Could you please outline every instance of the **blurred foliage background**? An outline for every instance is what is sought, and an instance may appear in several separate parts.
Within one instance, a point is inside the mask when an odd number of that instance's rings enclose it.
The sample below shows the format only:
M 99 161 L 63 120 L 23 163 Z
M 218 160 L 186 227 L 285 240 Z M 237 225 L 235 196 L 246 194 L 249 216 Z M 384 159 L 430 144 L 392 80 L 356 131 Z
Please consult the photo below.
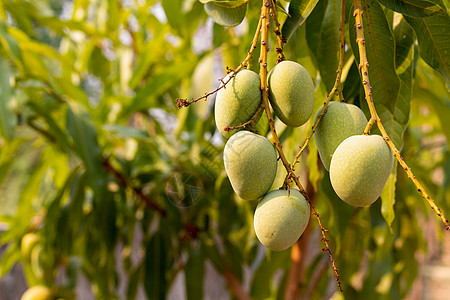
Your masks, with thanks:
M 326 228 L 341 277 L 344 293 L 339 295 L 326 255 L 322 254 L 317 222 L 312 218 L 307 231 L 291 251 L 269 252 L 257 241 L 253 229 L 253 213 L 257 203 L 243 201 L 234 194 L 223 168 L 222 153 L 224 142 L 214 125 L 213 98 L 179 110 L 173 101 L 179 97 L 196 97 L 216 88 L 227 67 L 236 68 L 247 54 L 260 14 L 261 1 L 221 1 L 171 0 L 2 0 L 0 4 L 0 214 L 1 229 L 0 244 L 4 249 L 0 264 L 0 276 L 6 276 L 16 263 L 22 266 L 29 286 L 46 285 L 59 298 L 74 299 L 81 277 L 88 280 L 91 293 L 98 299 L 133 299 L 144 296 L 150 299 L 164 299 L 180 285 L 187 300 L 212 297 L 208 289 L 217 287 L 224 299 L 285 299 L 293 279 L 299 295 L 306 299 L 338 298 L 355 299 L 402 299 L 406 297 L 419 273 L 421 258 L 427 256 L 430 236 L 439 240 L 446 232 L 401 168 L 394 169 L 381 199 L 369 207 L 356 209 L 342 202 L 332 190 L 327 172 L 321 166 L 313 139 L 296 170 L 312 198 Z M 449 69 L 450 27 L 447 0 L 413 1 L 414 7 L 401 5 L 402 1 L 376 1 L 364 0 L 366 37 L 371 82 L 378 113 L 406 161 L 443 211 L 450 216 L 450 164 L 448 146 L 450 131 Z M 299 62 L 309 71 L 316 84 L 315 112 L 321 106 L 335 80 L 338 58 L 339 1 L 332 0 L 280 2 L 279 15 L 287 41 L 285 52 L 287 59 Z M 354 53 L 355 35 L 351 1 L 346 1 L 346 54 L 342 90 L 344 99 L 359 106 L 368 114 Z M 288 128 L 277 122 L 277 129 L 288 159 L 292 160 L 309 132 L 311 120 L 300 128 Z M 259 134 L 268 134 L 267 118 L 263 117 L 258 125 Z M 268 58 L 270 69 L 276 62 L 275 39 Z M 23 237 L 31 232 L 35 240 L 27 251 Z M 281 166 L 273 188 L 280 187 L 285 174 Z M 223 279 L 203 285 L 212 273 Z M 258 73 L 257 48 L 252 67 Z

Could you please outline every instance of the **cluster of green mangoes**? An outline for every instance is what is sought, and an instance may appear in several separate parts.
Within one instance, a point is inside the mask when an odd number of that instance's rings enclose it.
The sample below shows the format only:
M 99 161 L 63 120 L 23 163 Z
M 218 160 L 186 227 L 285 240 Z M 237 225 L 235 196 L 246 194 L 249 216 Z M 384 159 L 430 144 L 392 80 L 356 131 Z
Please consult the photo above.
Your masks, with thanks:
M 296 189 L 270 191 L 277 172 L 277 151 L 269 140 L 265 137 L 245 130 L 235 131 L 226 130 L 227 127 L 236 127 L 250 120 L 262 103 L 261 88 L 261 80 L 258 74 L 250 70 L 242 70 L 233 76 L 224 89 L 220 89 L 216 96 L 215 113 L 216 126 L 227 140 L 224 150 L 224 163 L 226 172 L 235 193 L 241 198 L 247 200 L 261 199 L 255 211 L 254 220 L 254 228 L 259 241 L 269 249 L 278 251 L 286 249 L 296 242 L 305 229 L 309 221 L 309 205 L 304 196 Z M 389 148 L 380 135 L 362 135 L 367 123 L 364 113 L 355 105 L 337 102 L 333 102 L 328 105 L 327 110 L 314 134 L 321 159 L 325 168 L 329 170 L 331 183 L 338 196 L 346 202 L 354 206 L 365 206 L 374 202 L 380 195 L 392 169 L 393 157 Z M 297 127 L 306 123 L 312 114 L 314 103 L 314 84 L 307 70 L 297 62 L 284 61 L 277 64 L 270 72 L 268 76 L 269 100 L 275 114 L 286 126 Z M 322 108 L 316 113 L 316 119 L 321 114 Z
M 340 102 L 330 102 L 327 107 L 327 111 L 323 116 L 314 134 L 319 154 L 325 169 L 329 171 L 330 181 L 335 192 L 342 200 L 356 207 L 371 205 L 380 196 L 393 167 L 394 158 L 388 145 L 380 135 L 362 135 L 368 122 L 364 114 L 360 108 L 354 105 Z M 321 114 L 323 107 L 316 113 L 316 118 Z
M 254 200 L 261 199 L 256 209 L 254 219 L 254 226 L 257 237 L 267 248 L 278 251 L 286 249 L 294 244 L 306 228 L 310 216 L 309 205 L 304 196 L 297 190 L 271 190 L 277 171 L 277 152 L 273 145 L 266 137 L 245 130 L 237 131 L 228 131 L 224 128 L 238 126 L 250 120 L 262 103 L 261 87 L 261 80 L 258 74 L 250 70 L 242 70 L 235 75 L 224 88 L 219 91 L 216 97 L 215 112 L 216 125 L 224 137 L 228 139 L 224 149 L 224 165 L 229 179 L 234 190 L 239 197 L 246 200 Z M 314 86 L 310 75 L 300 64 L 290 61 L 283 61 L 275 66 L 271 71 L 268 77 L 269 99 L 276 116 L 287 125 L 295 127 L 303 125 L 312 115 L 314 100 Z

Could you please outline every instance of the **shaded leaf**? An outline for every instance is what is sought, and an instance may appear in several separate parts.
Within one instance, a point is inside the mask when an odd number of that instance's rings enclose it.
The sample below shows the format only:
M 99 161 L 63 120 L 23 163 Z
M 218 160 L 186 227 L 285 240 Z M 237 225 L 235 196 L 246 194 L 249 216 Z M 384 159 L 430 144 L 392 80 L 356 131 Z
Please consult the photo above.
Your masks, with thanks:
M 407 16 L 418 18 L 426 17 L 439 14 L 446 14 L 446 10 L 445 6 L 441 0 L 394 0 L 378 0 L 378 2 L 392 10 Z
M 166 292 L 168 287 L 168 282 L 166 276 L 167 261 L 165 259 L 167 251 L 166 243 L 164 235 L 161 231 L 157 231 L 146 245 L 145 251 L 146 253 L 144 261 L 144 289 L 149 300 L 158 299 L 165 299 Z
M 212 4 L 219 6 L 230 8 L 235 8 L 243 5 L 248 3 L 250 1 L 248 0 L 198 0 L 202 3 L 207 4 L 207 3 Z
M 3 137 L 8 140 L 12 138 L 14 133 L 14 127 L 16 122 L 14 113 L 7 107 L 12 99 L 14 92 L 10 84 L 10 77 L 12 76 L 10 68 L 8 66 L 7 61 L 0 56 L 0 132 Z
M 445 79 L 448 87 L 450 84 L 450 40 L 448 37 L 448 32 L 450 32 L 450 17 L 447 15 L 439 15 L 426 18 L 415 18 L 405 17 L 406 21 L 412 26 L 417 36 L 419 47 L 419 53 L 426 63 L 428 64 L 440 73 Z
M 20 259 L 21 255 L 20 249 L 19 247 L 19 243 L 15 242 L 9 244 L 6 249 L 4 253 L 2 253 L 2 255 L 0 263 L 0 279 L 4 276 L 9 273 L 9 272 L 16 262 Z
M 400 22 L 394 29 L 395 45 L 396 45 L 395 50 L 395 58 L 396 68 L 399 68 L 408 56 L 413 45 L 414 41 L 414 32 L 412 28 L 406 21 L 403 17 Z
M 282 26 L 282 36 L 286 37 L 288 41 L 294 33 L 305 21 L 311 13 L 319 0 L 292 0 L 289 4 L 288 12 L 288 16 L 286 20 Z
M 185 267 L 185 279 L 187 299 L 190 300 L 203 299 L 203 281 L 205 273 L 204 257 L 201 249 L 192 249 L 189 253 L 189 257 Z
M 103 162 L 101 150 L 98 143 L 97 136 L 97 130 L 89 114 L 83 109 L 81 105 L 73 103 L 68 106 L 67 115 L 67 129 L 74 142 L 75 150 L 87 169 L 89 179 L 95 192 L 98 200 L 102 198 L 106 184 L 106 174 L 103 168 Z
M 247 3 L 244 3 L 239 6 L 233 7 L 222 6 L 213 2 L 209 2 L 204 5 L 204 8 L 209 17 L 211 17 L 215 23 L 224 26 L 231 27 L 239 25 L 243 20 L 245 16 L 247 8 Z
M 321 28 L 319 44 L 318 46 L 317 59 L 321 77 L 325 84 L 327 90 L 330 91 L 334 85 L 336 77 L 336 71 L 338 67 L 339 39 L 340 6 L 340 1 L 336 0 L 330 0 L 328 3 Z

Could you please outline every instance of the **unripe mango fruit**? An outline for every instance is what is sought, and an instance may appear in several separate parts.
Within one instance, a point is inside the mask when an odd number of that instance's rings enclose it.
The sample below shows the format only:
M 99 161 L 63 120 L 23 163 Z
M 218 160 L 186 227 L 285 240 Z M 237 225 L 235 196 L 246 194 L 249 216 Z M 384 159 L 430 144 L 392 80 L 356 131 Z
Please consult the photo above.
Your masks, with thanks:
M 30 288 L 22 295 L 21 300 L 48 300 L 52 299 L 51 291 L 48 287 L 40 285 L 37 285 Z
M 388 145 L 380 135 L 356 135 L 347 138 L 338 146 L 333 155 L 330 166 L 330 180 L 333 188 L 337 195 L 344 201 L 356 207 L 366 206 L 372 204 L 380 196 L 393 167 L 394 159 L 393 155 Z
M 220 89 L 217 93 L 215 104 L 215 120 L 217 128 L 224 137 L 229 138 L 237 131 L 225 131 L 224 128 L 228 126 L 229 127 L 238 126 L 250 120 L 262 102 L 260 84 L 260 76 L 253 71 L 246 69 L 240 71 L 227 83 L 225 87 Z M 228 79 L 228 75 L 224 80 L 226 82 Z
M 282 61 L 273 67 L 268 76 L 269 99 L 276 116 L 285 124 L 292 127 L 297 127 L 303 125 L 310 117 L 312 113 L 314 104 L 314 85 L 310 75 L 302 65 L 292 61 Z
M 325 169 L 329 171 L 332 156 L 338 145 L 347 138 L 354 135 L 361 135 L 363 132 L 368 122 L 364 114 L 360 108 L 354 105 L 340 102 L 330 102 L 327 107 L 327 111 L 326 112 L 320 121 L 314 135 L 320 157 Z M 317 112 L 315 116 L 315 122 L 322 111 L 323 105 Z
M 28 261 L 29 261 L 31 256 L 31 252 L 35 245 L 38 244 L 39 240 L 39 236 L 35 233 L 33 232 L 29 232 L 31 233 L 27 233 L 22 237 L 21 242 L 21 252 L 22 258 Z
M 269 249 L 275 251 L 281 251 L 287 249 L 295 243 L 304 231 L 309 221 L 310 215 L 309 205 L 304 196 L 297 189 L 290 189 L 290 191 L 284 190 L 275 190 L 271 191 L 265 195 L 256 208 L 254 218 L 254 227 L 257 237 L 262 244 Z
M 275 148 L 267 138 L 247 131 L 239 131 L 230 138 L 227 142 L 224 149 L 224 163 L 226 172 L 233 188 L 236 194 L 241 198 L 247 200 L 255 200 L 261 198 L 270 188 L 276 175 L 277 167 L 277 154 Z

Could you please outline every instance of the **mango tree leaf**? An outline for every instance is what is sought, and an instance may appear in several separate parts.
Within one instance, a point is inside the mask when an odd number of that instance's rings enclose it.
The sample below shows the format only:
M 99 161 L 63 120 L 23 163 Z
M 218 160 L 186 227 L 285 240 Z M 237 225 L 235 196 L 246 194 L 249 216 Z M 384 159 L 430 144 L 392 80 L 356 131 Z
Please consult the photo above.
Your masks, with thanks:
M 208 3 L 213 4 L 224 7 L 231 8 L 235 8 L 243 5 L 248 3 L 250 1 L 248 0 L 198 0 L 202 3 L 206 4 Z
M 203 299 L 203 281 L 205 273 L 204 257 L 202 254 L 201 248 L 199 249 L 192 249 L 189 253 L 189 257 L 185 267 L 185 277 L 187 300 Z
M 9 273 L 9 272 L 16 262 L 20 259 L 21 255 L 19 244 L 18 242 L 12 242 L 12 243 L 8 245 L 6 250 L 2 255 L 0 263 L 0 279 L 4 276 Z
M 146 253 L 144 261 L 144 288 L 149 300 L 158 299 L 165 299 L 168 286 L 166 275 L 167 262 L 165 258 L 168 250 L 166 246 L 165 236 L 161 231 L 157 231 L 152 237 L 148 243 L 147 243 L 145 251 Z
M 247 3 L 244 3 L 239 6 L 233 7 L 229 7 L 220 5 L 215 2 L 209 2 L 204 5 L 204 8 L 209 17 L 211 17 L 215 23 L 224 26 L 231 27 L 239 25 L 243 20 L 246 14 L 247 7 Z
M 11 71 L 6 61 L 0 55 L 0 132 L 3 137 L 8 140 L 12 139 L 14 132 L 14 127 L 16 123 L 15 117 L 12 111 L 8 107 L 8 105 L 12 99 L 14 92 L 10 84 Z
M 395 51 L 396 58 L 395 62 L 396 64 L 396 68 L 399 68 L 406 59 L 407 58 L 415 39 L 414 36 L 414 32 L 412 28 L 406 21 L 403 17 L 400 22 L 394 29 L 395 42 L 396 46 Z
M 68 105 L 67 118 L 67 129 L 74 142 L 76 152 L 84 164 L 88 173 L 88 176 L 93 188 L 96 193 L 97 199 L 102 199 L 102 196 L 105 190 L 106 182 L 106 175 L 103 166 L 102 154 L 97 139 L 97 130 L 91 119 L 91 116 L 83 109 L 81 105 L 74 103 Z
M 308 17 L 315 7 L 319 0 L 292 0 L 289 4 L 288 12 L 288 16 L 282 27 L 282 37 L 283 35 L 288 41 L 294 33 L 304 22 Z
M 318 47 L 317 60 L 322 80 L 324 81 L 327 90 L 330 91 L 335 83 L 336 75 L 336 71 L 338 67 L 339 39 L 340 8 L 340 1 L 336 0 L 330 0 L 328 3 L 323 20 L 320 34 L 320 38 Z
M 439 14 L 446 14 L 446 10 L 445 6 L 442 1 L 438 0 L 402 0 L 378 0 L 378 2 L 392 10 L 407 16 L 418 18 L 421 18 Z
M 375 0 L 363 0 L 364 20 L 365 45 L 369 67 L 369 76 L 373 99 L 378 113 L 389 135 L 393 140 L 397 147 L 401 141 L 400 137 L 403 130 L 395 126 L 395 116 L 400 86 L 400 81 L 395 68 L 395 51 L 394 37 L 390 29 L 382 8 Z M 356 31 L 352 30 L 355 24 L 355 20 L 352 16 L 349 20 L 350 35 L 351 43 L 357 64 L 359 64 L 359 52 L 356 43 Z M 360 105 L 367 110 L 367 103 Z M 391 124 L 386 124 L 386 122 L 391 122 Z M 397 137 L 393 137 L 396 133 Z
M 382 215 L 386 222 L 391 232 L 393 232 L 392 223 L 395 217 L 394 205 L 395 203 L 395 196 L 397 176 L 397 168 L 398 162 L 396 159 L 394 162 L 394 166 L 386 184 L 381 195 L 381 211 Z
M 448 32 L 450 32 L 450 17 L 447 15 L 438 15 L 426 18 L 415 18 L 405 17 L 406 21 L 412 26 L 417 36 L 419 47 L 419 53 L 426 63 L 439 72 L 445 79 L 448 87 L 450 84 L 450 40 L 448 37 Z

